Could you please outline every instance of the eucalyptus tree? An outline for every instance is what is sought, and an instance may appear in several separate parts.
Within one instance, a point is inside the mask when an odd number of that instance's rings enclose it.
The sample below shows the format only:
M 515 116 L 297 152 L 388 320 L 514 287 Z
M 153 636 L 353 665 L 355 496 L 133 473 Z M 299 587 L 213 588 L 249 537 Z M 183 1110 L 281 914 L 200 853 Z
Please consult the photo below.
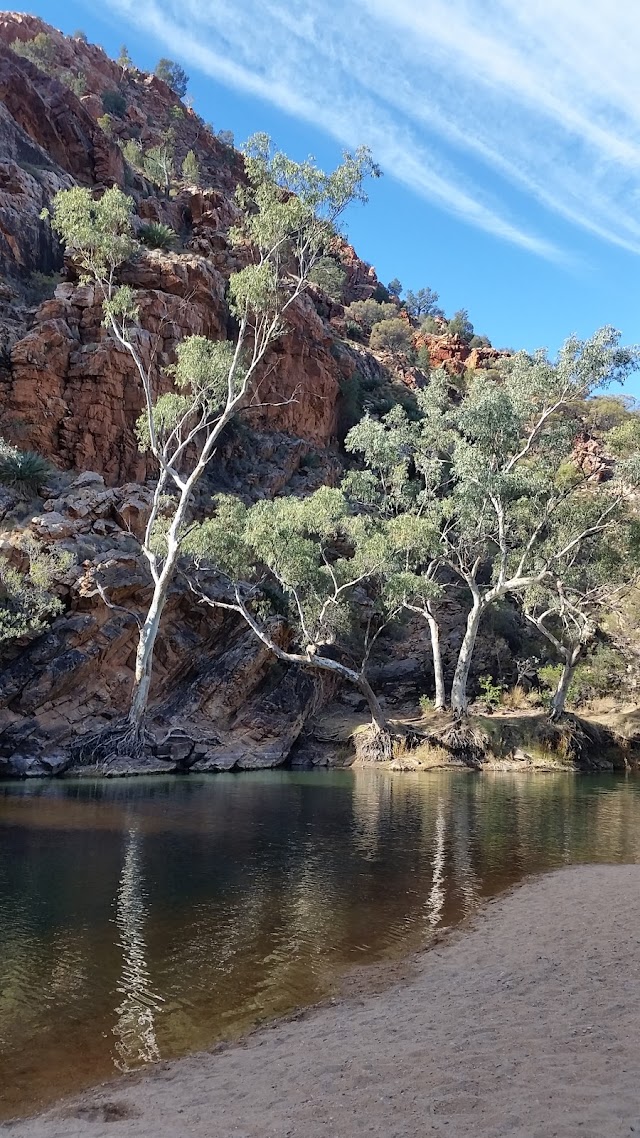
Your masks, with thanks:
M 396 406 L 379 421 L 367 416 L 348 433 L 345 443 L 347 451 L 360 457 L 366 468 L 349 472 L 343 481 L 343 490 L 359 508 L 387 519 L 388 564 L 387 569 L 387 590 L 404 610 L 421 615 L 429 626 L 434 676 L 436 710 L 441 711 L 447 706 L 441 647 L 438 603 L 449 584 L 442 574 L 441 533 L 446 513 L 447 475 L 446 450 L 452 438 L 442 413 L 447 400 L 447 376 L 439 370 L 431 377 L 430 396 L 419 421 L 411 420 L 403 408 Z
M 466 712 L 468 677 L 482 617 L 502 597 L 520 594 L 560 572 L 587 539 L 609 527 L 608 504 L 603 504 L 602 518 L 586 521 L 583 488 L 572 475 L 571 457 L 576 425 L 566 412 L 604 385 L 624 378 L 640 359 L 638 349 L 619 347 L 619 333 L 605 327 L 586 342 L 570 338 L 553 364 L 543 350 L 530 355 L 521 352 L 506 362 L 500 375 L 478 372 L 463 398 L 453 396 L 443 372 L 433 373 L 429 382 L 417 395 L 422 418 L 414 425 L 400 418 L 396 409 L 380 425 L 366 419 L 348 435 L 347 446 L 363 455 L 367 470 L 354 475 L 362 496 L 367 489 L 395 513 L 412 512 L 431 521 L 422 552 L 414 547 L 406 570 L 417 570 L 430 592 L 418 603 L 430 626 L 436 674 L 439 648 L 432 587 L 442 585 L 444 572 L 452 573 L 467 593 L 470 602 L 451 688 L 451 707 L 458 718 Z
M 576 526 L 576 510 L 581 516 L 583 529 L 591 528 L 589 536 L 572 548 L 554 568 L 554 573 L 550 578 L 526 591 L 522 597 L 522 609 L 527 619 L 546 640 L 563 666 L 551 701 L 550 718 L 556 720 L 564 714 L 567 695 L 577 667 L 594 643 L 603 623 L 621 611 L 621 606 L 639 580 L 639 522 L 633 516 L 628 503 L 627 482 L 593 492 L 586 486 L 580 499 L 566 502 L 556 518 L 552 539 L 568 537 Z M 633 459 L 619 467 L 618 475 L 637 484 L 640 473 L 640 461 Z
M 604 385 L 625 378 L 640 360 L 639 349 L 619 346 L 619 333 L 606 326 L 585 342 L 571 337 L 563 346 L 554 364 L 541 349 L 532 355 L 519 353 L 506 362 L 500 377 L 479 373 L 459 405 L 452 405 L 445 415 L 452 433 L 451 466 L 451 489 L 445 508 L 447 517 L 441 531 L 442 558 L 467 587 L 471 602 L 452 684 L 451 707 L 458 717 L 466 711 L 469 670 L 482 617 L 495 602 L 508 595 L 517 595 L 561 572 L 588 539 L 609 528 L 609 505 L 604 502 L 601 515 L 588 519 L 583 511 L 584 488 L 566 473 L 576 429 L 566 411 Z M 430 394 L 426 388 L 422 405 L 429 404 Z
M 157 374 L 148 359 L 148 334 L 142 325 L 134 289 L 118 283 L 118 269 L 139 252 L 132 225 L 134 202 L 115 186 L 95 201 L 88 189 L 77 187 L 55 195 L 52 221 L 83 281 L 92 283 L 102 301 L 105 325 L 112 337 L 132 357 L 144 394 L 144 410 L 137 430 L 141 446 L 151 453 L 159 472 L 142 547 L 153 581 L 152 599 L 140 629 L 131 702 L 126 720 L 86 740 L 85 754 L 136 753 L 143 747 L 155 642 L 188 523 L 194 491 L 216 451 L 220 436 L 230 421 L 255 394 L 268 350 L 287 330 L 287 314 L 308 286 L 309 274 L 327 246 L 345 209 L 355 201 L 365 202 L 364 179 L 379 172 L 365 147 L 345 156 L 341 165 L 327 175 L 310 160 L 297 164 L 273 149 L 266 134 L 249 141 L 245 154 L 246 182 L 237 188 L 238 222 L 228 236 L 243 265 L 228 281 L 228 298 L 236 329 L 234 339 L 214 342 L 199 336 L 186 337 L 176 348 L 176 364 L 169 370 L 174 389 L 156 399 Z
M 327 673 L 354 685 L 366 699 L 376 730 L 388 738 L 387 721 L 365 673 L 373 644 L 394 613 L 395 603 L 385 590 L 388 549 L 384 525 L 374 519 L 352 514 L 345 496 L 339 489 L 323 487 L 307 498 L 284 497 L 247 507 L 238 497 L 219 496 L 214 515 L 192 528 L 184 543 L 185 575 L 201 603 L 238 613 L 259 640 L 282 662 Z

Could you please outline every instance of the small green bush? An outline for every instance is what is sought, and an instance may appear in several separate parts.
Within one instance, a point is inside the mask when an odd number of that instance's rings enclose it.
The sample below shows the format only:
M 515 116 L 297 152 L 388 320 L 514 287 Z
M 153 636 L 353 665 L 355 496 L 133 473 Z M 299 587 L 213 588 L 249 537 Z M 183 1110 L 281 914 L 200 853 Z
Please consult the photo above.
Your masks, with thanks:
M 64 70 L 61 70 L 59 74 L 60 81 L 66 86 L 80 99 L 86 92 L 87 85 L 86 76 L 81 72 L 76 73 Z
M 144 167 L 144 156 L 142 148 L 139 143 L 132 139 L 128 139 L 124 142 L 119 143 L 124 159 L 131 167 L 137 170 L 142 171 Z
M 120 91 L 114 90 L 108 90 L 103 92 L 102 97 L 102 104 L 104 112 L 119 118 L 123 117 L 126 111 L 127 104 L 125 96 Z
M 0 483 L 13 489 L 23 498 L 29 498 L 38 494 L 52 472 L 50 464 L 40 455 L 35 452 L 27 451 L 23 452 L 0 440 Z
M 370 334 L 374 325 L 384 320 L 392 319 L 397 316 L 397 308 L 393 303 L 382 304 L 372 298 L 365 300 L 352 302 L 345 310 L 345 318 L 359 325 L 361 329 Z
M 171 227 L 163 223 L 157 222 L 147 222 L 142 225 L 138 231 L 138 238 L 143 244 L 149 248 L 161 249 L 167 251 L 175 247 L 177 240 L 177 235 Z
M 113 121 L 112 116 L 108 114 L 104 114 L 97 119 L 97 124 L 106 136 L 110 138 L 113 137 Z
M 481 698 L 488 708 L 494 709 L 498 707 L 502 701 L 504 687 L 500 684 L 496 684 L 491 676 L 486 675 L 479 678 L 479 685 Z
M 399 318 L 394 318 L 382 321 L 373 326 L 370 337 L 370 347 L 375 350 L 387 351 L 395 355 L 401 354 L 406 356 L 413 348 L 411 330 L 407 323 Z
M 310 280 L 320 288 L 332 300 L 340 302 L 346 277 L 346 272 L 342 265 L 333 257 L 323 257 L 318 260 L 310 274 Z
M 27 295 L 30 302 L 34 304 L 39 304 L 48 299 L 54 296 L 55 289 L 61 280 L 60 274 L 45 274 L 39 271 L 34 271 L 30 275 L 27 287 Z
M 41 70 L 50 75 L 54 75 L 56 70 L 56 53 L 54 44 L 50 36 L 46 33 L 40 32 L 33 39 L 25 41 L 16 40 L 12 42 L 11 47 L 15 54 L 27 59 Z
M 219 142 L 224 146 L 228 148 L 233 148 L 235 144 L 234 132 L 227 130 L 219 130 L 216 136 Z
M 182 163 L 182 176 L 185 181 L 191 185 L 199 185 L 201 178 L 200 167 L 194 150 L 189 150 Z
M 419 697 L 419 705 L 422 712 L 425 715 L 434 710 L 434 700 L 430 697 L 424 694 Z

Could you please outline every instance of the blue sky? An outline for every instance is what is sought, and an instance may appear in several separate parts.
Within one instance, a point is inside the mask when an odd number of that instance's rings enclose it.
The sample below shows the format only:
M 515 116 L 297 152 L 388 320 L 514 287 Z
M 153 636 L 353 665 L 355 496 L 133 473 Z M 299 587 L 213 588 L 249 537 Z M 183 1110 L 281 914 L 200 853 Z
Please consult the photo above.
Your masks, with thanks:
M 178 60 L 188 71 L 196 110 L 218 129 L 231 129 L 239 142 L 257 130 L 266 130 L 282 148 L 298 159 L 311 153 L 326 167 L 338 162 L 342 148 L 367 143 L 384 170 L 384 178 L 370 186 L 370 204 L 349 213 L 348 235 L 361 257 L 373 263 L 384 283 L 396 275 L 406 288 L 435 287 L 448 314 L 465 306 L 477 330 L 499 347 L 548 347 L 553 353 L 570 332 L 586 337 L 605 322 L 620 328 L 625 342 L 640 342 L 640 72 L 640 6 L 626 0 L 352 0 L 131 0 L 32 0 L 29 10 L 69 33 L 79 28 L 113 55 L 124 41 L 138 66 L 151 70 L 161 54 Z M 640 379 L 629 387 L 640 396 Z

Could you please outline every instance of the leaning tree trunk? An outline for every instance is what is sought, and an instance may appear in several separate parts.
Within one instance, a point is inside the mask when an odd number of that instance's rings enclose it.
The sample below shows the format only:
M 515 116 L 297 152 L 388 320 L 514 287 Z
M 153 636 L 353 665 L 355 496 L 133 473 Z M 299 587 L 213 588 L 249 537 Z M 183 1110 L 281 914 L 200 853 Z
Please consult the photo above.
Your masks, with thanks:
M 433 660 L 435 691 L 435 709 L 442 712 L 446 707 L 446 698 L 439 628 L 438 622 L 431 612 L 425 611 L 425 616 L 429 625 Z
M 467 688 L 469 672 L 483 608 L 479 599 L 474 599 L 474 603 L 468 615 L 465 632 L 457 662 L 452 685 L 451 698 L 451 705 L 455 718 L 460 718 L 465 715 L 467 708 Z
M 364 676 L 360 676 L 356 682 L 367 702 L 371 714 L 372 720 L 376 727 L 381 732 L 388 732 L 388 725 L 379 701 L 368 681 Z
M 576 669 L 579 653 L 579 649 L 574 651 L 565 659 L 559 681 L 555 691 L 551 702 L 550 715 L 551 720 L 556 721 L 560 719 L 564 713 L 568 691 Z

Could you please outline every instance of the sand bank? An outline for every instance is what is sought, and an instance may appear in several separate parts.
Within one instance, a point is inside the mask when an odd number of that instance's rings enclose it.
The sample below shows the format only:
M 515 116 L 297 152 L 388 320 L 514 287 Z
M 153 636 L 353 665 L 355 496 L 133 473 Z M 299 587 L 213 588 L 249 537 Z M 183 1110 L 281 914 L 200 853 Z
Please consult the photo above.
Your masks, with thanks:
M 162 1065 L 143 1075 L 121 1079 L 63 1103 L 43 1115 L 2 1127 L 13 1138 L 143 1138 L 419 1138 L 436 1133 L 456 1138 L 613 1138 L 640 1133 L 640 866 L 595 866 L 568 868 L 534 880 L 490 904 L 469 925 L 410 962 L 405 977 L 374 994 L 358 985 L 341 1001 L 261 1030 L 238 1045 Z

